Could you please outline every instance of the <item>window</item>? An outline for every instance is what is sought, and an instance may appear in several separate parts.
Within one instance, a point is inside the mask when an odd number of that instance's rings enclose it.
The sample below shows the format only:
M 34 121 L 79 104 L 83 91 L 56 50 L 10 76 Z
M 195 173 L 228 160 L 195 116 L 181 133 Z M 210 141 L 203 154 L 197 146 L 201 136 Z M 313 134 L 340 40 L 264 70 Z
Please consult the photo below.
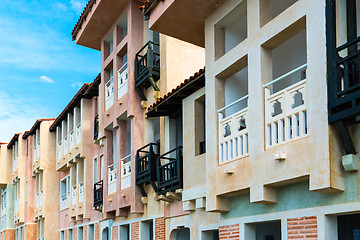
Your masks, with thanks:
M 79 227 L 78 230 L 78 238 L 76 239 L 80 240 L 84 240 L 84 238 L 83 227 Z
M 113 32 L 111 32 L 106 38 L 104 41 L 104 50 L 103 48 L 104 56 L 104 60 L 106 60 L 113 51 Z
M 200 240 L 219 240 L 219 230 L 208 230 L 210 231 L 206 231 L 202 232 L 202 239 Z
M 73 229 L 69 229 L 69 240 L 73 240 Z
M 195 153 L 196 156 L 205 153 L 205 138 L 206 140 L 205 133 L 206 135 L 205 128 L 205 96 L 203 96 L 195 100 L 194 104 L 195 104 L 194 108 L 195 112 Z
M 60 210 L 61 210 L 65 209 L 69 207 L 70 191 L 70 176 L 67 176 L 61 180 L 60 185 Z
M 253 239 L 258 240 L 281 240 L 281 221 L 279 220 L 280 221 L 275 221 L 259 223 L 250 224 L 246 224 L 245 229 L 245 238 Z
M 345 215 L 339 216 L 337 217 L 338 229 L 338 239 L 341 240 L 355 240 L 360 239 L 360 214 L 353 214 L 349 215 Z
M 92 224 L 93 225 L 89 225 L 88 228 L 88 240 L 95 240 L 94 233 L 94 225 Z
M 97 157 L 94 157 L 93 162 L 93 183 L 94 185 L 97 181 L 98 183 L 98 173 L 97 175 L 98 169 L 98 164 Z
M 141 227 L 141 240 L 153 240 L 153 236 L 154 232 L 153 227 L 153 220 L 148 220 L 150 221 L 146 221 L 142 222 Z
M 65 233 L 66 232 L 62 231 L 60 233 L 60 240 L 65 240 Z
M 121 225 L 119 229 L 119 233 L 120 231 L 119 235 L 121 240 L 130 240 L 130 225 L 128 224 L 124 224 L 126 225 Z
M 121 18 L 117 25 L 117 29 L 116 40 L 117 46 L 127 35 L 127 13 L 125 13 Z
M 216 24 L 215 25 L 215 59 L 219 58 L 228 52 L 239 44 L 247 38 L 247 0 L 244 0 L 236 7 L 225 17 Z

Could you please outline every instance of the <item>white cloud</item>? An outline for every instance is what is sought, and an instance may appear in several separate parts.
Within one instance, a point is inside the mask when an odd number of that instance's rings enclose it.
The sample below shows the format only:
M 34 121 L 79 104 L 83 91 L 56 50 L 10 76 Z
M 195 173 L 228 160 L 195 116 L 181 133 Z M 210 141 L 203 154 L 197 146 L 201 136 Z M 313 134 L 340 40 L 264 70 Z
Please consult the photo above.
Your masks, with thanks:
M 77 90 L 79 90 L 83 85 L 83 83 L 79 82 L 75 82 L 71 84 L 71 88 L 72 87 Z
M 55 83 L 55 81 L 49 77 L 48 77 L 45 75 L 41 76 L 40 77 L 40 81 L 53 84 Z
M 22 132 L 29 130 L 34 123 L 35 123 L 36 119 L 41 118 L 52 117 L 47 110 L 39 104 L 38 104 L 31 99 L 21 98 L 11 95 L 4 91 L 0 90 L 0 142 L 9 142 L 14 134 Z
M 71 0 L 70 2 L 71 6 L 76 12 L 77 14 L 81 14 L 86 4 L 86 1 L 82 0 Z

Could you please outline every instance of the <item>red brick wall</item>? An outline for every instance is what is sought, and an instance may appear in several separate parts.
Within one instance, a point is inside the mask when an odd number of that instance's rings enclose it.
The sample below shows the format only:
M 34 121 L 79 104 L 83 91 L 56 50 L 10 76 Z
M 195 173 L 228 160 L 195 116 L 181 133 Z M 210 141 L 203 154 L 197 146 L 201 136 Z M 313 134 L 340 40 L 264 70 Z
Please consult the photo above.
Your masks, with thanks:
M 114 226 L 112 229 L 112 240 L 118 240 L 119 238 L 119 226 Z
M 163 217 L 161 218 L 156 218 L 155 221 L 155 239 L 158 240 L 165 240 L 165 218 Z
M 95 228 L 94 226 L 95 230 L 95 240 L 99 240 L 100 238 L 100 223 L 95 223 Z
M 69 235 L 68 230 L 65 230 L 64 236 L 65 234 L 65 240 L 68 240 L 68 233 Z
M 87 239 L 87 235 L 88 227 L 87 225 L 83 227 L 84 240 L 85 239 Z
M 12 229 L 6 229 L 5 232 L 5 239 L 8 240 L 15 240 L 16 238 L 16 230 Z
M 219 229 L 219 239 L 227 239 L 238 240 L 240 239 L 239 232 L 239 224 L 234 224 L 236 225 L 232 225 L 220 226 Z
M 77 234 L 78 228 L 73 228 L 73 240 L 77 240 L 77 236 L 78 238 Z
M 305 217 L 289 219 L 287 221 L 287 227 L 288 239 L 300 239 L 313 240 L 317 240 L 317 218 L 314 216 L 310 217 Z
M 134 222 L 136 223 L 131 223 L 131 240 L 139 240 L 139 222 Z

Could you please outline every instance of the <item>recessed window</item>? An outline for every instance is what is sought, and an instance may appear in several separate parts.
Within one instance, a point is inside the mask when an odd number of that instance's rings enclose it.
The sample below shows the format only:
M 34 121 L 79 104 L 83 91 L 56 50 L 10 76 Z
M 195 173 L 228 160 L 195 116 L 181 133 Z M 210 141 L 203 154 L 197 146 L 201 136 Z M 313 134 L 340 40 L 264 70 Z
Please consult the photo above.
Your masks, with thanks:
M 296 2 L 299 0 L 285 0 L 287 1 L 281 0 L 260 0 L 260 25 L 262 26 L 264 25 L 274 18 L 279 15 Z
M 202 239 L 200 240 L 219 240 L 219 230 L 208 230 L 210 231 L 206 231 L 202 232 Z
M 103 52 L 104 56 L 104 60 L 106 60 L 108 57 L 113 51 L 113 32 L 112 32 L 105 38 L 104 43 L 104 47 Z
M 338 230 L 338 239 L 341 240 L 355 240 L 360 239 L 360 214 L 353 214 L 349 215 L 337 216 Z
M 246 223 L 245 232 L 245 236 L 250 239 L 250 235 L 252 239 L 257 240 L 281 240 L 281 222 L 280 220 L 278 221 L 274 221 L 261 223 L 247 224 Z
M 239 44 L 247 38 L 247 0 L 244 0 L 226 16 L 215 25 L 215 59 L 219 58 L 228 52 Z
M 205 126 L 205 96 L 202 96 L 194 101 L 195 119 L 195 125 L 194 123 L 195 131 L 195 156 L 200 155 L 206 152 L 205 145 L 205 138 L 206 140 L 205 133 L 206 135 Z
M 153 221 L 151 220 L 147 221 L 142 222 L 141 227 L 141 240 L 153 240 L 154 231 L 153 226 Z
M 125 13 L 118 23 L 116 27 L 117 27 L 116 41 L 117 45 L 127 36 L 127 27 L 128 23 L 127 18 L 127 13 Z
M 126 225 L 121 225 L 119 229 L 119 235 L 121 240 L 130 240 L 130 225 L 128 224 L 124 224 Z

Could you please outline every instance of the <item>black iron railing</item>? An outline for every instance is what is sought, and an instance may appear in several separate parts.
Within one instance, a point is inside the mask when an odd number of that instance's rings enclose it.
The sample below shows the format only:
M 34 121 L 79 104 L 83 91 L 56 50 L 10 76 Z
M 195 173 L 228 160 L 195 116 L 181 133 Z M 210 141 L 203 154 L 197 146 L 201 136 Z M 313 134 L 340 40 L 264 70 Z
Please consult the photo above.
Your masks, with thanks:
M 150 143 L 137 150 L 136 159 L 136 184 L 140 184 L 145 183 L 152 182 L 156 181 L 157 176 L 156 173 L 156 163 L 157 159 L 159 156 L 159 144 L 157 143 Z
M 100 181 L 94 184 L 94 208 L 96 209 L 102 206 L 103 204 L 103 180 Z
M 159 156 L 157 160 L 157 174 L 158 190 L 158 194 L 161 195 L 166 193 L 170 191 L 174 191 L 183 187 L 183 160 L 182 147 L 180 146 L 164 154 Z
M 96 115 L 95 119 L 94 120 L 94 140 L 97 140 L 98 139 L 99 127 L 99 115 Z
M 159 48 L 160 50 L 159 44 L 150 41 L 139 50 L 135 57 L 135 86 L 142 98 L 146 98 L 145 97 L 141 89 L 142 88 L 147 88 L 153 86 L 156 91 L 159 91 L 155 83 L 160 77 L 160 53 Z

